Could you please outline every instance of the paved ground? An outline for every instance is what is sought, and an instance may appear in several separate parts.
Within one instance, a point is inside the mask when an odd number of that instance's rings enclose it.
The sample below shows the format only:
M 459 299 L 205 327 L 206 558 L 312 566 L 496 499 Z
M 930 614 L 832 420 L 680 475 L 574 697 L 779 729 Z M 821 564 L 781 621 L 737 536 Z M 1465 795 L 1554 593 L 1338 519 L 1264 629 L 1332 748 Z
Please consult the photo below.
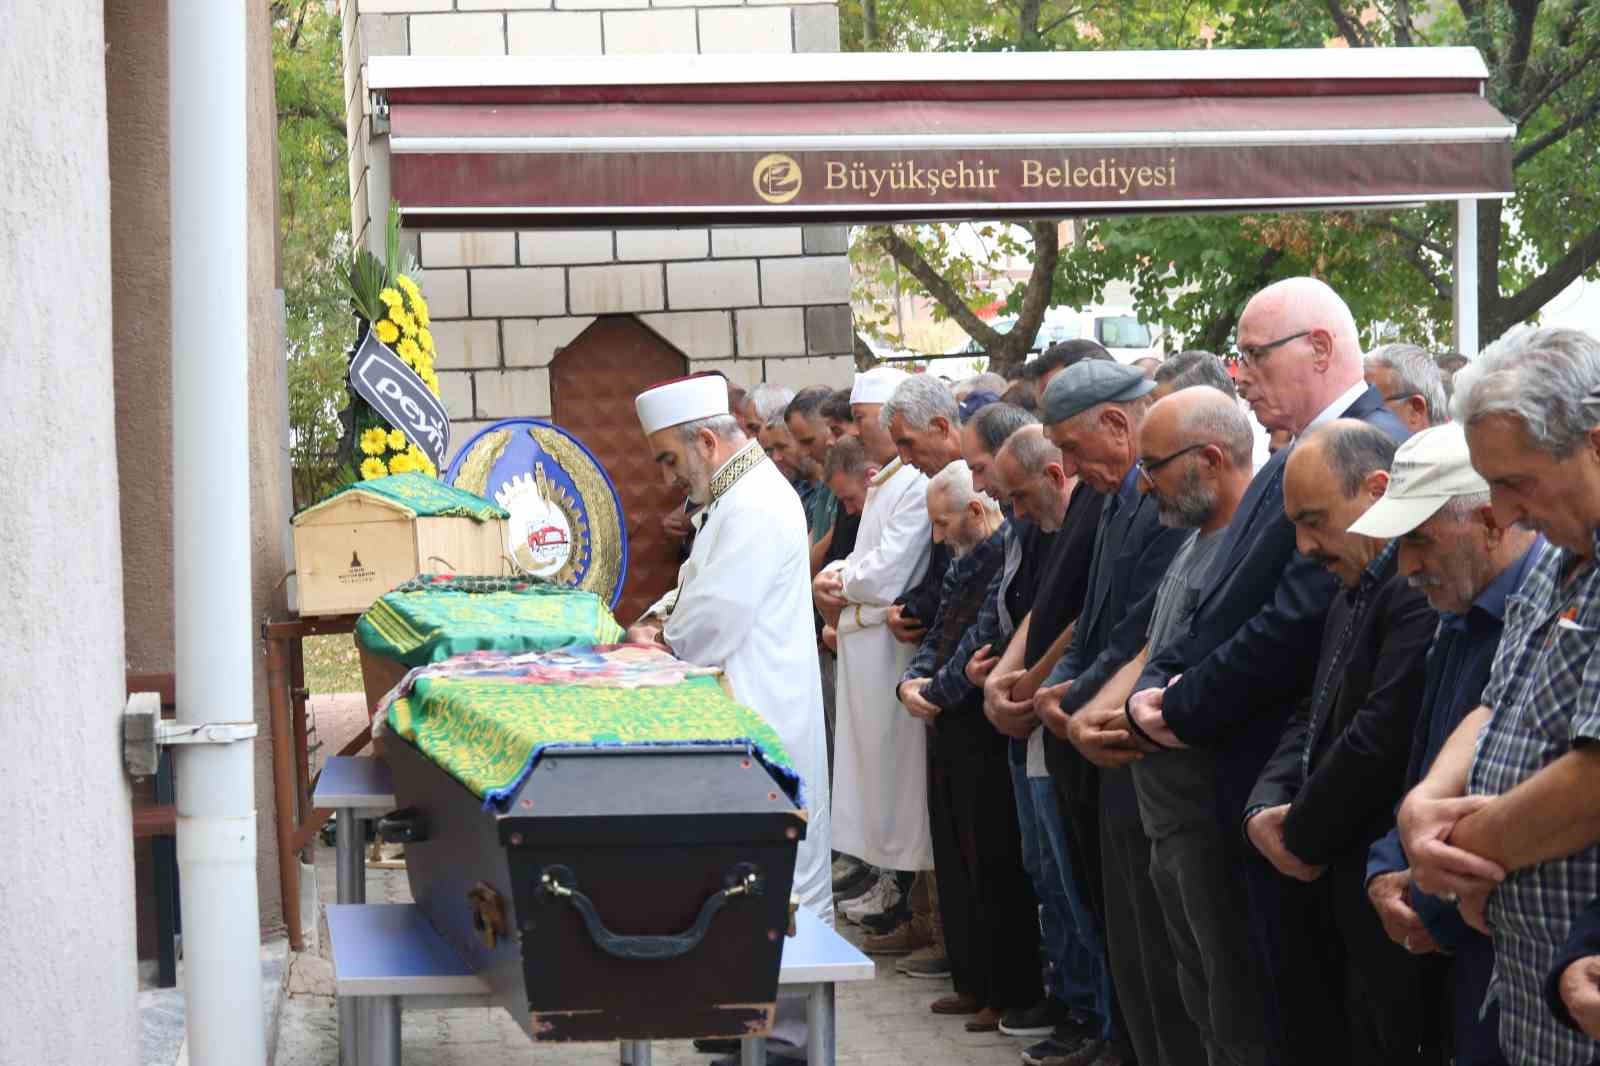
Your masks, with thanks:
M 841 985 L 837 994 L 839 1066 L 1016 1066 L 1024 1042 L 997 1034 L 966 1034 L 961 1019 L 933 1016 L 927 1004 L 949 990 L 949 981 L 910 980 L 895 972 L 892 959 L 882 959 L 876 981 Z M 618 1062 L 614 1045 L 534 1046 L 504 1011 L 477 1008 L 451 1011 L 413 1011 L 404 1015 L 402 1032 L 405 1066 L 528 1066 L 532 1064 L 599 1066 Z M 337 1066 L 337 1028 L 329 965 L 319 948 L 290 959 L 288 995 L 282 1010 L 276 1066 Z M 359 701 L 332 697 L 317 699 L 316 726 L 324 751 L 333 751 L 360 727 Z M 372 869 L 368 877 L 368 899 L 373 902 L 409 902 L 404 872 Z M 688 1043 L 667 1042 L 654 1047 L 654 1066 L 706 1066 L 712 1059 L 695 1053 Z M 332 850 L 317 848 L 318 887 L 323 902 L 332 902 L 335 881 Z M 853 927 L 841 925 L 847 935 L 855 936 Z

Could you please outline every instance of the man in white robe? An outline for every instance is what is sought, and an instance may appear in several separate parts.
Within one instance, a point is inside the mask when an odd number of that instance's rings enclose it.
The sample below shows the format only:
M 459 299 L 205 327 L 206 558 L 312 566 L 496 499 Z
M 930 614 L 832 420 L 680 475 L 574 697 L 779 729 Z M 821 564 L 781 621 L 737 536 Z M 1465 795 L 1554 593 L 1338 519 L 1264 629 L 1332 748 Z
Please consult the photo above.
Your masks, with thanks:
M 802 780 L 808 825 L 797 856 L 793 890 L 803 906 L 832 924 L 830 809 L 825 730 L 810 593 L 809 538 L 800 499 L 755 440 L 750 440 L 730 413 L 722 377 L 700 375 L 660 385 L 641 394 L 635 403 L 652 452 L 666 479 L 702 508 L 694 518 L 700 524 L 689 559 L 680 568 L 678 585 L 629 630 L 629 639 L 662 643 L 683 661 L 723 669 L 738 701 L 759 713 L 777 732 Z
M 883 405 L 908 375 L 898 370 L 879 368 L 857 375 L 851 397 L 853 415 L 870 458 L 883 466 L 868 489 L 854 552 L 845 560 L 831 564 L 814 581 L 815 596 L 825 615 L 839 609 L 835 763 L 835 848 L 874 866 L 895 871 L 931 870 L 933 859 L 927 808 L 925 726 L 902 711 L 895 697 L 896 686 L 916 648 L 897 639 L 885 623 L 895 598 L 924 575 L 931 547 L 931 527 L 926 507 L 926 475 L 899 460 L 894 443 L 878 418 Z

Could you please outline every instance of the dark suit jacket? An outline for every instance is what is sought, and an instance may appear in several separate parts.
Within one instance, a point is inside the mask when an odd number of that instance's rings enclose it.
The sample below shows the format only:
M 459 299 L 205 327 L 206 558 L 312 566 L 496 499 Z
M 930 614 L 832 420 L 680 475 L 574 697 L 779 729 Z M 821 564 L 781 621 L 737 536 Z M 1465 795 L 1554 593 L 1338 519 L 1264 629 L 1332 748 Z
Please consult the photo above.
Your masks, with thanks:
M 1071 643 L 1050 678 L 1051 684 L 1073 678 L 1075 682 L 1063 700 L 1063 710 L 1069 714 L 1085 704 L 1124 665 L 1135 657 L 1145 644 L 1156 591 L 1172 559 L 1191 532 L 1161 525 L 1154 496 L 1139 493 L 1124 501 L 1097 538 L 1087 598 Z
M 1363 574 L 1363 590 L 1341 590 L 1328 611 L 1311 697 L 1291 718 L 1252 792 L 1247 808 L 1292 804 L 1283 829 L 1285 846 L 1310 865 L 1327 865 L 1336 859 L 1353 857 L 1364 869 L 1369 846 L 1387 831 L 1402 788 L 1426 679 L 1426 655 L 1438 618 L 1423 595 L 1398 574 L 1392 552 L 1379 570 Z M 1342 656 L 1338 646 L 1349 628 Z
M 1323 568 L 1295 550 L 1295 531 L 1282 506 L 1282 473 L 1289 449 L 1280 449 L 1253 480 L 1231 522 L 1187 631 L 1149 662 L 1136 689 L 1164 686 L 1175 674 L 1183 677 L 1164 692 L 1164 721 L 1186 745 L 1218 747 L 1219 813 L 1236 824 L 1265 759 L 1272 753 L 1289 714 L 1310 689 L 1326 613 L 1338 590 L 1338 582 Z M 1377 426 L 1399 441 L 1410 434 L 1386 406 L 1379 391 L 1370 387 L 1340 415 Z

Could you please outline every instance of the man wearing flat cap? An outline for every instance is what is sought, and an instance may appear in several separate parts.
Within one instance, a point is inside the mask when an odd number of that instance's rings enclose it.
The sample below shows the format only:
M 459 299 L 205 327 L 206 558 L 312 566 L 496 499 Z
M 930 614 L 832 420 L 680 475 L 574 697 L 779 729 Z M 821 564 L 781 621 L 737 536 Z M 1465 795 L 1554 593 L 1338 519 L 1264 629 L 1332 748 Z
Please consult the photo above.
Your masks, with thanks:
M 1489 503 L 1489 484 L 1473 469 L 1463 427 L 1453 422 L 1420 431 L 1398 448 L 1385 494 L 1350 529 L 1372 537 L 1398 538 L 1398 572 L 1420 588 L 1440 617 L 1428 654 L 1423 702 L 1412 739 L 1405 789 L 1413 788 L 1431 767 L 1447 739 L 1466 715 L 1480 705 L 1504 625 L 1507 605 L 1547 543 L 1532 530 L 1500 525 Z M 1458 1066 L 1505 1066 L 1507 1060 L 1498 1043 L 1499 1005 L 1487 999 L 1494 958 L 1492 941 L 1463 922 L 1455 904 L 1422 892 L 1411 880 L 1409 865 L 1395 827 L 1370 848 L 1365 874 L 1367 894 L 1390 939 L 1415 954 L 1438 954 L 1446 964 L 1446 1001 L 1450 1008 L 1449 1049 Z
M 1127 1031 L 1110 1033 L 1112 1056 L 1147 1063 L 1178 1063 L 1199 1044 L 1199 1035 L 1185 1012 L 1172 965 L 1162 968 L 1170 988 L 1148 988 L 1140 958 L 1139 922 L 1160 922 L 1160 910 L 1148 877 L 1149 853 L 1130 776 L 1123 767 L 1139 753 L 1135 740 L 1124 730 L 1096 721 L 1067 740 L 1071 716 L 1109 684 L 1131 685 L 1136 669 L 1126 669 L 1143 647 L 1157 586 L 1188 532 L 1161 524 L 1157 501 L 1141 490 L 1139 436 L 1155 386 L 1139 369 L 1111 361 L 1085 360 L 1065 368 L 1049 382 L 1041 402 L 1045 433 L 1089 485 L 1106 496 L 1091 561 L 1087 597 L 1067 649 L 1034 700 L 1041 719 L 1053 735 L 1045 750 L 1047 764 L 1065 800 L 1074 852 L 1072 865 L 1108 944 L 1115 1004 Z
M 793 889 L 803 905 L 826 920 L 832 921 L 830 803 L 824 720 L 811 603 L 808 533 L 803 509 L 792 487 L 730 413 L 724 378 L 705 373 L 667 382 L 639 394 L 635 406 L 652 453 L 666 480 L 700 508 L 693 520 L 699 525 L 690 556 L 680 569 L 678 585 L 629 630 L 629 640 L 660 642 L 685 662 L 723 668 L 737 700 L 760 714 L 776 730 L 802 780 L 808 823 L 796 860 Z

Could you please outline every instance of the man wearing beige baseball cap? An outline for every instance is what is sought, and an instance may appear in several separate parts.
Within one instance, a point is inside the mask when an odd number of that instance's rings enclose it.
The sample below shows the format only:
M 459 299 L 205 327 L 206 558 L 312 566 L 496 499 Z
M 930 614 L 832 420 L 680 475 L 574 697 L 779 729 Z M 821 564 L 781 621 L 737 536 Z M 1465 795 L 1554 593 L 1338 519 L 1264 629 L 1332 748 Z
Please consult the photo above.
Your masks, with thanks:
M 1418 432 L 1396 451 L 1385 495 L 1349 528 L 1355 533 L 1399 540 L 1399 572 L 1422 590 L 1441 618 L 1428 658 L 1423 706 L 1417 722 L 1406 782 L 1408 791 L 1426 773 L 1442 745 L 1464 717 L 1479 705 L 1502 630 L 1507 601 L 1545 544 L 1534 531 L 1499 526 L 1489 505 L 1489 486 L 1472 467 L 1464 432 L 1459 423 L 1448 423 Z M 1390 938 L 1415 954 L 1448 954 L 1447 982 L 1456 1062 L 1487 1066 L 1506 1062 L 1498 1041 L 1499 1008 L 1492 1002 L 1480 1013 L 1493 967 L 1492 941 L 1463 922 L 1453 902 L 1424 894 L 1413 884 L 1396 829 L 1371 846 L 1367 871 L 1367 894 Z

